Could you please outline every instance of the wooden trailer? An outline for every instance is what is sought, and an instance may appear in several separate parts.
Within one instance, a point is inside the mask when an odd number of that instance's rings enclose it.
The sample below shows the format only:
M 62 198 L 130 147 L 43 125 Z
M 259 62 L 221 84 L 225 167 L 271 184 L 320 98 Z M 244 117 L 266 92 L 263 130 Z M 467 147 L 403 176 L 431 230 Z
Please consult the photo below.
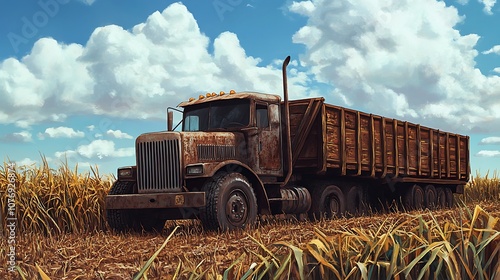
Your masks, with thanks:
M 461 193 L 470 173 L 469 158 L 469 137 L 462 135 L 446 132 L 412 123 L 362 112 L 333 105 L 325 104 L 323 98 L 314 98 L 301 100 L 290 101 L 290 120 L 294 174 L 324 174 L 334 176 L 371 179 L 376 179 L 382 182 L 432 184 L 437 186 L 442 185 L 449 187 L 452 191 Z

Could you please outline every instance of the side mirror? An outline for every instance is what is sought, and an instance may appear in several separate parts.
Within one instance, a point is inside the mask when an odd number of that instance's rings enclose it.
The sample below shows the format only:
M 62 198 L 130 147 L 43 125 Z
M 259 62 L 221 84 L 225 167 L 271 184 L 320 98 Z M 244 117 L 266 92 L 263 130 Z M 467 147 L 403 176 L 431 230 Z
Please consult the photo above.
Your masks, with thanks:
M 183 115 L 183 111 L 172 107 L 167 107 L 167 111 L 166 115 L 167 121 L 167 131 L 172 131 L 176 129 L 181 124 L 183 120 L 181 116 L 181 120 L 174 128 L 173 125 L 174 118 L 173 114 L 175 110 L 176 111 Z

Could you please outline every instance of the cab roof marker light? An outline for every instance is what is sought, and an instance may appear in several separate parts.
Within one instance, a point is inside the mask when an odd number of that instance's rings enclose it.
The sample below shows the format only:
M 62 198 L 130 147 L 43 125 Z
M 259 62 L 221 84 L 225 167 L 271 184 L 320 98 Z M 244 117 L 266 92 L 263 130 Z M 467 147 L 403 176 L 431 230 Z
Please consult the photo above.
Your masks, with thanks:
M 225 95 L 225 94 L 222 90 L 219 95 L 221 96 Z
M 235 90 L 230 90 L 230 94 L 235 94 L 236 93 Z
M 199 95 L 199 98 L 200 100 L 205 98 L 205 96 L 203 95 Z
M 189 102 L 191 102 L 195 100 L 195 98 L 191 97 L 189 98 Z

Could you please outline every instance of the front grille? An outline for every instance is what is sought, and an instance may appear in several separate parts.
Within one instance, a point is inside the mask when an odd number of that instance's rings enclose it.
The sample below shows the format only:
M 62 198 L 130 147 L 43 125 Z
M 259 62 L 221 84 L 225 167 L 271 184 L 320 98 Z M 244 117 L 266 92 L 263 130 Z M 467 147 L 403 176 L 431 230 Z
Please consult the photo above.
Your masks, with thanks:
M 178 139 L 173 139 L 171 140 L 165 140 L 142 142 L 137 143 L 136 151 L 137 159 L 138 193 L 157 192 L 172 190 L 177 190 L 182 187 L 180 154 L 180 145 Z

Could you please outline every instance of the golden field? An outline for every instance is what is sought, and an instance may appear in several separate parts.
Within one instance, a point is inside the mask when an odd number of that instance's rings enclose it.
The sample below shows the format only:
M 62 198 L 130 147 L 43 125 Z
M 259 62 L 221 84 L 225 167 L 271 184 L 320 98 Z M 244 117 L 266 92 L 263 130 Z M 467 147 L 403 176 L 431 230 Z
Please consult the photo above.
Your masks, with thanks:
M 313 222 L 273 218 L 261 219 L 256 227 L 247 230 L 221 233 L 204 232 L 198 221 L 169 221 L 161 234 L 116 234 L 107 229 L 104 212 L 104 200 L 114 177 L 100 175 L 96 167 L 89 173 L 80 174 L 77 169 L 62 165 L 54 170 L 45 162 L 39 166 L 10 169 L 7 163 L 0 170 L 0 203 L 2 226 L 0 245 L 1 279 L 33 279 L 37 277 L 44 279 L 144 279 L 312 279 L 500 279 L 500 226 L 497 221 L 500 216 L 500 179 L 497 173 L 476 175 L 466 187 L 464 195 L 456 197 L 458 207 L 434 211 L 374 213 L 364 217 Z M 8 221 L 9 213 L 9 174 L 15 174 L 15 214 L 17 219 L 15 233 L 16 272 L 8 272 L 9 235 Z

